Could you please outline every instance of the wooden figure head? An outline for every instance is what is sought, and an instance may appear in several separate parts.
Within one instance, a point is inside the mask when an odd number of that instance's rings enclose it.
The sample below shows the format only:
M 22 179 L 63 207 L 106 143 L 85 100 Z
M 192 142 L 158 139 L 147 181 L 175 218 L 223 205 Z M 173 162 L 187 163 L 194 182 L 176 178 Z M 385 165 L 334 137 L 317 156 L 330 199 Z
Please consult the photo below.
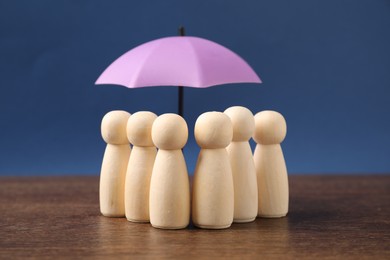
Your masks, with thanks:
M 154 146 L 152 139 L 152 135 L 151 135 L 153 123 L 157 117 L 157 115 L 151 112 L 144 111 L 140 111 L 133 114 L 129 119 L 127 123 L 127 137 L 130 143 L 136 146 L 146 147 L 150 147 Z
M 284 139 L 286 135 L 287 131 L 286 121 L 283 116 L 279 113 L 275 111 L 261 111 L 255 115 L 255 131 L 253 137 L 256 142 L 257 143 L 266 145 L 271 144 L 280 144 Z
M 152 128 L 152 138 L 154 145 L 158 148 L 166 150 L 171 150 L 182 149 L 185 145 L 187 141 L 188 137 L 188 128 L 185 120 L 180 116 L 176 114 L 168 113 L 169 114 L 164 114 L 158 117 L 154 122 Z
M 130 113 L 120 110 L 116 110 L 107 113 L 103 118 L 101 124 L 101 133 L 103 138 L 106 143 L 111 144 L 119 145 L 124 144 L 129 144 L 126 134 L 126 128 L 127 122 L 130 116 Z
M 227 147 L 230 143 L 232 139 L 233 135 L 233 129 L 231 121 L 229 117 L 223 113 L 219 112 L 206 112 L 199 116 L 195 124 L 195 130 L 194 130 L 196 141 L 201 148 L 212 149 L 223 148 Z
M 255 126 L 254 116 L 250 110 L 244 107 L 240 106 L 235 106 L 229 108 L 224 111 L 225 114 L 228 115 L 231 120 L 233 128 L 233 139 L 232 141 L 240 142 L 247 141 L 251 138 L 254 132 Z

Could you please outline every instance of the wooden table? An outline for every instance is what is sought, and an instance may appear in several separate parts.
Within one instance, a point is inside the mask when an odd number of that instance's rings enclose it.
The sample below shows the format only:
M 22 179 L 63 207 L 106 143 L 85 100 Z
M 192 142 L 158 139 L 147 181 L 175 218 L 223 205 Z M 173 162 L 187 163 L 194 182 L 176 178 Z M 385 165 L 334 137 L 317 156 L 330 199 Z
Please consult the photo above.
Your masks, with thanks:
M 185 230 L 171 231 L 155 229 L 148 224 L 139 224 L 131 223 L 122 218 L 107 218 L 100 215 L 98 199 L 98 177 L 0 177 L 0 257 L 12 259 L 19 257 L 51 258 L 58 257 L 99 257 L 103 258 L 141 256 L 154 258 L 215 257 L 256 258 L 254 257 L 301 258 L 329 257 L 334 258 L 371 258 L 390 259 L 390 175 L 374 176 L 298 176 L 290 176 L 290 211 L 287 217 L 279 219 L 260 219 L 248 224 L 235 224 L 229 229 L 216 231 L 198 229 L 191 226 Z

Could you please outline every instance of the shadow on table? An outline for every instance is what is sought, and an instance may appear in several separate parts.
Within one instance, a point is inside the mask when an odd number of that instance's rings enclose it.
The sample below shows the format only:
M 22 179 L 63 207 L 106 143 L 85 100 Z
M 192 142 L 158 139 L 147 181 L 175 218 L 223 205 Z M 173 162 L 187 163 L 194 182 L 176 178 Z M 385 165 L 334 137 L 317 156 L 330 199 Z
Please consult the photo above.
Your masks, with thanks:
M 299 195 L 291 198 L 290 211 L 286 217 L 273 219 L 258 218 L 250 223 L 232 224 L 231 228 L 220 230 L 210 230 L 195 228 L 192 223 L 186 229 L 178 230 L 163 230 L 154 228 L 148 223 L 135 223 L 129 222 L 124 218 L 109 218 L 98 216 L 97 240 L 100 253 L 104 256 L 125 255 L 155 257 L 181 257 L 190 256 L 197 257 L 196 252 L 206 252 L 210 256 L 227 257 L 232 254 L 250 257 L 266 253 L 273 256 L 295 255 L 298 249 L 308 245 L 300 243 L 303 234 L 308 230 L 314 230 L 318 236 L 325 231 L 327 225 L 317 225 L 322 222 L 326 223 L 340 217 L 332 201 Z M 309 236 L 307 242 L 313 241 Z M 270 248 L 275 251 L 269 252 Z
M 99 216 L 97 232 L 98 232 L 97 240 L 100 253 L 104 256 L 108 256 L 122 254 L 130 254 L 134 256 L 140 255 L 154 257 L 174 256 L 178 257 L 183 256 L 196 256 L 196 251 L 209 252 L 210 256 L 228 256 L 233 253 L 248 256 L 252 254 L 257 254 L 268 247 L 275 247 L 281 249 L 280 254 L 283 254 L 283 248 L 288 248 L 290 236 L 288 218 L 270 219 L 257 219 L 251 223 L 241 224 L 233 224 L 231 228 L 220 230 L 209 230 L 196 228 L 191 224 L 187 229 L 179 230 L 163 230 L 154 228 L 149 224 L 132 223 L 123 218 L 107 218 Z M 248 252 L 248 246 L 252 249 Z

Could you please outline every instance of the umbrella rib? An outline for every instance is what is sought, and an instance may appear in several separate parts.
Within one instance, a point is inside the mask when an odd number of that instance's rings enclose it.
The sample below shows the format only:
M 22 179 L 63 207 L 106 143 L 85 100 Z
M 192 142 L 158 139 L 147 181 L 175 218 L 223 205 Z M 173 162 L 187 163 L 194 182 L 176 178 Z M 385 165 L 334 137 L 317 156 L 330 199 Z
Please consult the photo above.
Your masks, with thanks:
M 196 65 L 197 69 L 195 70 L 197 73 L 197 79 L 199 79 L 199 82 L 197 82 L 197 86 L 195 87 L 203 87 L 203 73 L 201 65 L 200 67 L 200 62 L 199 58 L 198 58 L 196 53 L 195 48 L 191 41 L 186 40 L 186 42 L 189 46 L 190 44 L 190 49 L 193 55 L 192 55 L 196 61 Z
M 140 67 L 139 65 L 134 75 L 135 74 L 131 79 L 128 85 L 128 86 L 132 86 L 132 88 L 138 87 L 137 86 L 137 80 L 138 82 L 140 72 L 143 68 L 146 63 L 155 51 L 157 47 L 161 44 L 160 42 L 156 42 L 153 46 L 153 50 L 148 53 L 140 63 Z

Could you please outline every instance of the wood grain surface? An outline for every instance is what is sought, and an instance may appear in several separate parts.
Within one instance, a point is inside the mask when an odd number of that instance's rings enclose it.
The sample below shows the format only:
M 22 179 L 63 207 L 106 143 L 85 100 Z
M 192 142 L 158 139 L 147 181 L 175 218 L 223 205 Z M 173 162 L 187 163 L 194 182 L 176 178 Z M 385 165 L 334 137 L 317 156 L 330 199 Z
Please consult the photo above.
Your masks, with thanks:
M 295 176 L 290 176 L 290 211 L 287 217 L 279 219 L 260 219 L 248 224 L 233 224 L 229 230 L 202 230 L 191 226 L 184 230 L 171 231 L 155 229 L 148 224 L 139 224 L 131 223 L 122 218 L 107 218 L 100 215 L 98 199 L 98 177 L 0 177 L 0 257 L 10 259 L 30 257 L 41 258 L 131 258 L 145 257 L 150 258 L 182 258 L 186 257 L 225 258 L 312 258 L 390 259 L 390 175 L 368 176 Z

